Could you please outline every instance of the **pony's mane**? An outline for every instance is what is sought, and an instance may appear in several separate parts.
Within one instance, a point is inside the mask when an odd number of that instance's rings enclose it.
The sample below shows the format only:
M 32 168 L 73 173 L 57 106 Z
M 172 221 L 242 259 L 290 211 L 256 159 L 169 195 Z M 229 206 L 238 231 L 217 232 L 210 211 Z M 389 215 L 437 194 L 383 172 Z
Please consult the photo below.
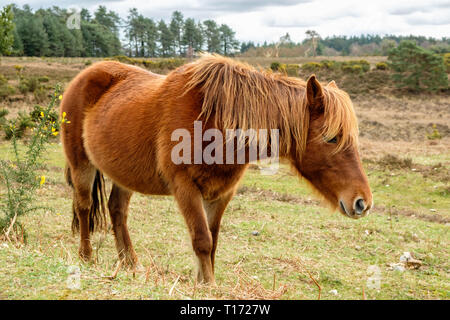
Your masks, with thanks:
M 300 157 L 305 149 L 309 126 L 309 110 L 307 106 L 306 91 L 306 82 L 299 79 L 263 70 L 258 70 L 247 64 L 217 55 L 205 54 L 198 60 L 186 66 L 184 70 L 188 77 L 185 88 L 186 92 L 195 88 L 199 89 L 203 96 L 203 103 L 199 117 L 207 121 L 211 116 L 215 116 L 215 125 L 222 129 L 240 129 L 244 130 L 253 129 L 280 129 L 280 152 L 289 153 L 294 142 Z M 340 134 L 337 150 L 342 149 L 345 145 L 356 143 L 358 131 L 356 118 L 350 98 L 345 92 L 336 88 L 323 86 L 325 111 L 324 112 L 325 120 L 323 131 L 324 137 L 331 138 Z

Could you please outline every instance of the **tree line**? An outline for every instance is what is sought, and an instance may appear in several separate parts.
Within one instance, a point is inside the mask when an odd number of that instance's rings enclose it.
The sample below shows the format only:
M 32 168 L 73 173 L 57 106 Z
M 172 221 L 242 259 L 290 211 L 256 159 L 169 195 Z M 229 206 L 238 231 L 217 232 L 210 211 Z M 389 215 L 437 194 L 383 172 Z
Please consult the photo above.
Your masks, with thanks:
M 130 9 L 126 19 L 121 19 L 116 12 L 109 10 L 104 6 L 100 6 L 91 14 L 87 9 L 83 9 L 78 13 L 55 6 L 50 8 L 33 11 L 28 4 L 20 8 L 13 4 L 3 8 L 0 17 L 0 23 L 7 25 L 10 20 L 8 32 L 2 30 L 5 34 L 1 36 L 5 41 L 3 54 L 32 56 L 103 57 L 123 54 L 139 57 L 159 57 L 192 55 L 195 51 L 205 51 L 226 55 L 230 55 L 239 50 L 239 43 L 235 37 L 235 32 L 226 24 L 217 24 L 214 20 L 196 21 L 191 18 L 185 18 L 181 12 L 174 11 L 169 22 L 162 19 L 158 21 L 144 16 L 135 8 Z M 78 27 L 69 28 L 67 24 L 74 13 L 79 16 Z M 121 29 L 126 38 L 121 41 Z
M 396 47 L 403 41 L 411 41 L 423 48 L 438 54 L 442 54 L 450 52 L 450 38 L 445 37 L 441 39 L 436 39 L 431 37 L 417 36 L 374 35 L 346 36 L 335 36 L 322 38 L 315 30 L 308 30 L 305 34 L 306 36 L 304 40 L 299 42 L 294 42 L 288 33 L 281 37 L 277 42 L 271 43 L 265 42 L 261 44 L 252 41 L 246 42 L 242 42 L 240 48 L 240 53 L 249 56 L 296 56 L 355 56 L 380 55 L 385 56 L 389 54 L 390 50 Z
M 307 30 L 305 39 L 299 42 L 293 41 L 288 33 L 273 43 L 238 42 L 235 37 L 235 31 L 225 24 L 220 25 L 214 20 L 197 21 L 191 18 L 185 18 L 181 12 L 175 11 L 167 21 L 162 19 L 158 20 L 144 16 L 135 8 L 130 9 L 126 18 L 122 20 L 116 12 L 109 10 L 104 6 L 100 6 L 92 13 L 85 9 L 78 13 L 79 19 L 79 28 L 69 28 L 67 22 L 75 12 L 55 6 L 50 8 L 33 11 L 28 4 L 20 8 L 13 4 L 4 7 L 0 12 L 0 54 L 33 56 L 102 57 L 125 54 L 129 56 L 147 57 L 191 56 L 198 51 L 205 51 L 227 55 L 238 53 L 245 56 L 287 57 L 304 56 L 328 56 L 349 55 L 354 56 L 377 55 L 388 55 L 390 50 L 396 47 L 404 40 L 412 41 L 424 48 L 439 54 L 450 52 L 450 38 L 435 39 L 430 37 L 418 36 L 370 35 L 321 37 L 315 30 Z

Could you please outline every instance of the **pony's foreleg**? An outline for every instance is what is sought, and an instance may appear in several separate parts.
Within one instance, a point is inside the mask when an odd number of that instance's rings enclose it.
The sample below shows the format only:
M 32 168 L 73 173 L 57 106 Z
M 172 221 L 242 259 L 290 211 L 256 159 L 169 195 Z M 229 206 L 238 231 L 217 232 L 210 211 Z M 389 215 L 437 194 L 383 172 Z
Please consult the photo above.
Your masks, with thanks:
M 132 268 L 138 267 L 138 259 L 132 244 L 129 234 L 127 224 L 128 208 L 132 194 L 132 192 L 124 189 L 114 184 L 112 188 L 108 203 L 108 207 L 113 227 L 115 242 L 118 253 L 119 259 Z
M 211 260 L 212 242 L 212 237 L 209 229 L 207 220 L 202 203 L 202 197 L 201 193 L 197 187 L 189 178 L 182 175 L 177 175 L 173 180 L 173 193 L 186 222 L 190 235 L 194 252 L 198 262 L 198 275 L 197 280 L 200 282 L 205 282 L 211 284 L 215 283 Z
M 204 200 L 203 203 L 206 212 L 209 228 L 211 233 L 212 239 L 211 262 L 213 271 L 214 273 L 215 255 L 217 247 L 219 230 L 220 230 L 220 225 L 223 214 L 229 202 L 232 198 L 234 194 L 234 191 L 225 195 L 218 199 L 210 201 Z
M 80 235 L 80 240 L 79 255 L 82 260 L 89 261 L 92 255 L 92 247 L 90 241 L 89 218 L 92 202 L 92 197 L 91 195 L 93 182 L 95 178 L 96 171 L 93 166 L 88 165 L 82 169 L 72 169 L 71 172 L 73 187 L 73 207 L 78 219 Z

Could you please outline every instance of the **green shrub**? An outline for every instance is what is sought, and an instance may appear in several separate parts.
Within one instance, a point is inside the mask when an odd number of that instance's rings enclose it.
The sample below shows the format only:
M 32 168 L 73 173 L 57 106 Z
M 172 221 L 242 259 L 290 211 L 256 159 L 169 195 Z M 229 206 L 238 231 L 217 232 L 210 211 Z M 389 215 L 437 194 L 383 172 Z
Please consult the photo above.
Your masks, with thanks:
M 115 60 L 124 63 L 135 65 L 143 66 L 148 69 L 153 70 L 172 70 L 184 64 L 185 60 L 178 58 L 172 58 L 162 59 L 158 61 L 147 60 L 143 59 L 132 58 L 121 55 L 119 56 L 113 56 L 104 60 Z
M 323 60 L 320 62 L 323 67 L 328 70 L 335 70 L 339 69 L 340 65 L 340 63 L 336 61 L 330 60 Z
M 15 137 L 19 139 L 23 137 L 27 128 L 31 128 L 35 126 L 31 119 L 29 115 L 28 115 L 24 112 L 19 112 L 18 116 L 16 119 L 12 119 L 8 121 L 3 125 L 3 129 L 5 134 L 5 139 L 10 140 L 15 134 Z
M 311 72 L 315 72 L 319 71 L 324 67 L 321 63 L 313 62 L 307 62 L 309 63 L 304 63 L 301 67 L 302 70 L 304 71 Z
M 341 64 L 341 68 L 344 72 L 349 73 L 353 73 L 368 72 L 370 69 L 370 64 L 368 61 L 364 60 L 349 60 L 351 61 L 346 61 Z
M 4 99 L 5 98 L 16 93 L 16 89 L 10 85 L 6 84 L 1 86 L 0 87 L 0 98 Z
M 279 71 L 279 69 L 281 65 L 281 63 L 277 62 L 272 62 L 270 66 L 270 69 L 275 72 Z
M 1 74 L 0 75 L 0 86 L 6 85 L 8 82 L 7 78 Z
M 288 64 L 285 66 L 286 74 L 289 76 L 295 77 L 298 76 L 299 70 L 300 68 L 298 64 Z
M 427 134 L 427 138 L 431 140 L 440 139 L 443 137 L 441 135 L 437 128 L 436 124 L 433 124 L 432 127 L 433 132 L 432 130 L 432 132 Z
M 444 65 L 445 63 L 447 73 L 450 73 L 450 53 L 446 53 L 445 55 L 444 53 Z
M 45 76 L 42 76 L 38 78 L 38 81 L 41 82 L 46 82 L 44 83 L 49 82 L 49 77 Z
M 6 115 L 10 114 L 9 113 L 9 111 L 7 109 L 3 108 L 4 109 L 0 109 L 0 127 L 2 127 L 6 124 L 7 120 L 6 119 Z
M 84 64 L 86 65 L 84 66 L 88 66 L 92 64 L 92 61 L 91 60 L 87 60 Z
M 10 84 L 9 86 L 7 78 L 0 74 L 0 98 L 5 98 L 15 93 L 15 89 Z
M 32 121 L 36 124 L 40 122 L 41 121 L 42 113 L 43 115 L 46 109 L 45 107 L 39 105 L 35 105 L 33 109 L 29 114 Z M 53 110 L 48 111 L 47 117 L 48 121 L 46 124 L 49 126 L 51 125 L 56 128 L 58 132 L 60 128 L 58 120 L 59 116 L 57 110 Z
M 130 64 L 134 64 L 133 59 L 123 55 L 118 55 L 108 58 L 104 59 L 107 60 L 115 60 L 124 63 Z
M 448 79 L 443 57 L 435 54 L 417 45 L 412 41 L 402 41 L 398 47 L 390 50 L 388 58 L 389 62 L 389 66 L 394 72 L 392 78 L 398 88 L 402 88 L 417 92 L 421 90 L 434 91 L 448 88 Z
M 37 77 L 31 77 L 27 78 L 25 77 L 21 77 L 19 81 L 19 83 L 18 88 L 21 93 L 24 94 L 28 92 L 33 92 L 41 86 Z
M 379 70 L 387 70 L 388 68 L 388 64 L 384 62 L 378 62 L 376 65 L 376 69 Z
M 23 240 L 24 230 L 20 223 L 20 218 L 24 215 L 36 210 L 44 208 L 35 202 L 36 194 L 36 190 L 45 183 L 45 176 L 37 173 L 42 166 L 42 158 L 45 151 L 45 147 L 48 142 L 50 137 L 54 135 L 54 128 L 47 125 L 49 111 L 53 109 L 60 91 L 59 85 L 55 88 L 55 93 L 50 103 L 43 113 L 40 122 L 36 125 L 24 152 L 20 152 L 18 146 L 17 136 L 19 128 L 12 124 L 10 125 L 11 133 L 11 147 L 14 157 L 11 161 L 4 160 L 0 160 L 0 176 L 5 186 L 5 193 L 0 199 L 0 229 L 1 237 L 10 241 L 18 241 Z
M 35 101 L 39 103 L 43 102 L 48 95 L 47 91 L 44 87 L 40 86 L 40 87 L 35 90 L 34 90 L 33 94 Z

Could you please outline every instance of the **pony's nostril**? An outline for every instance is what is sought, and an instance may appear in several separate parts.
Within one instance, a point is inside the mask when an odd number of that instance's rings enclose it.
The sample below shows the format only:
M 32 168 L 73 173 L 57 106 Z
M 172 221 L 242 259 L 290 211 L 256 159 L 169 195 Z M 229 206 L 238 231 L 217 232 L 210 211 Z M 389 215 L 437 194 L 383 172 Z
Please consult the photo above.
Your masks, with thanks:
M 355 210 L 358 215 L 362 214 L 365 209 L 366 208 L 365 203 L 363 199 L 358 199 L 355 203 Z

